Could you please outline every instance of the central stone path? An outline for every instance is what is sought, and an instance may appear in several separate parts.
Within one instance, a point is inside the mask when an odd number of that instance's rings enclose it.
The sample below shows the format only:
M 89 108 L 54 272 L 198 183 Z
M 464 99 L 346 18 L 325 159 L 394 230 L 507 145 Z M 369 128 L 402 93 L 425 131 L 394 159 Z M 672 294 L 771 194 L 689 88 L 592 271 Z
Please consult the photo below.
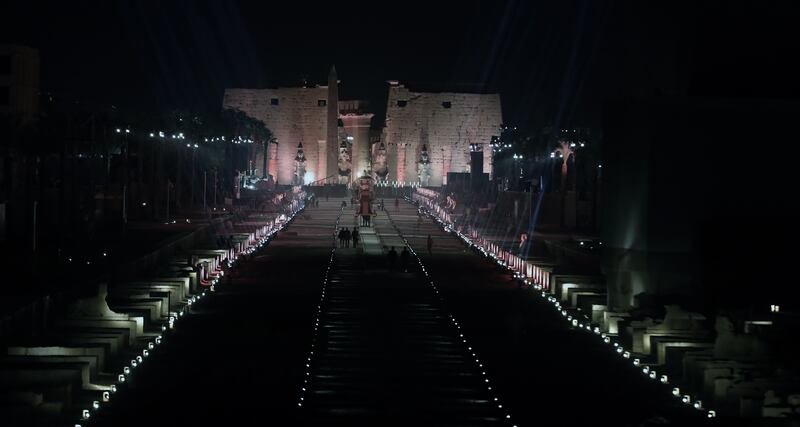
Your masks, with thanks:
M 502 425 L 500 412 L 491 403 L 486 386 L 475 362 L 469 355 L 456 330 L 442 311 L 433 289 L 417 274 L 417 268 L 409 268 L 409 272 L 401 272 L 399 268 L 386 268 L 384 258 L 353 255 L 349 250 L 340 250 L 329 279 L 311 371 L 310 392 L 305 394 L 306 425 L 477 426 Z

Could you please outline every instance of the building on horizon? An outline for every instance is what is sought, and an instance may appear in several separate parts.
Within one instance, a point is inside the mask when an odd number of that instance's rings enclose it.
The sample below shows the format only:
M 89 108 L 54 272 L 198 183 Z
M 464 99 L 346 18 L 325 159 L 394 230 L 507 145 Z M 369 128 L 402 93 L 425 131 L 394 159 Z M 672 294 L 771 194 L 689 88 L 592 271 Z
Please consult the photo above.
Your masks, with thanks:
M 380 180 L 403 185 L 425 185 L 438 186 L 446 184 L 447 172 L 470 172 L 470 151 L 484 147 L 483 173 L 492 174 L 490 142 L 493 135 L 499 134 L 502 118 L 499 94 L 436 92 L 413 92 L 396 81 L 389 81 L 386 117 L 381 130 L 376 130 L 367 103 L 361 100 L 339 100 L 336 70 L 331 68 L 326 86 L 259 89 L 231 88 L 225 90 L 222 109 L 236 109 L 264 123 L 277 140 L 277 144 L 270 144 L 267 173 L 283 184 L 296 182 L 294 161 L 298 145 L 303 143 L 305 158 L 303 183 L 318 185 L 335 183 L 348 184 L 366 173 Z M 263 156 L 254 163 L 263 164 Z
M 390 81 L 385 124 L 382 141 L 387 147 L 387 161 L 389 165 L 389 180 L 403 182 L 418 182 L 420 175 L 429 174 L 429 186 L 439 186 L 447 184 L 447 173 L 470 172 L 470 152 L 483 151 L 483 172 L 492 176 L 492 165 L 490 144 L 493 136 L 499 135 L 503 122 L 500 95 L 495 93 L 415 92 L 396 81 Z M 421 162 L 424 156 L 429 159 L 429 171 Z

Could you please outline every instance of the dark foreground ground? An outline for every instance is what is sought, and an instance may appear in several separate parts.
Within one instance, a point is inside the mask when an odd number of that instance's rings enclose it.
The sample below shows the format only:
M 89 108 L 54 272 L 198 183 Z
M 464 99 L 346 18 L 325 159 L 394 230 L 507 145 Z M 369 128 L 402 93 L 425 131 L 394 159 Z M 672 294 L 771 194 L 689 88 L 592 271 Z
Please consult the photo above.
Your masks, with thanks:
M 417 266 L 405 272 L 387 266 L 382 255 L 365 255 L 353 249 L 337 250 L 322 300 L 323 281 L 330 257 L 339 199 L 308 210 L 254 259 L 238 267 L 233 283 L 196 307 L 193 314 L 182 320 L 174 336 L 136 372 L 130 387 L 114 396 L 114 401 L 91 424 L 113 426 L 238 425 L 459 426 L 606 425 L 621 426 L 702 424 L 705 420 L 678 404 L 660 384 L 647 380 L 595 337 L 569 330 L 558 314 L 528 290 L 521 290 L 491 263 L 465 250 L 463 244 L 428 220 L 419 225 L 412 205 L 389 208 L 396 228 L 380 212 L 375 227 L 383 245 L 400 247 L 399 232 L 409 239 L 439 290 L 438 295 Z M 428 233 L 436 242 L 431 256 L 424 248 Z M 343 216 L 343 225 L 353 224 L 349 213 Z M 451 315 L 460 323 L 456 329 Z

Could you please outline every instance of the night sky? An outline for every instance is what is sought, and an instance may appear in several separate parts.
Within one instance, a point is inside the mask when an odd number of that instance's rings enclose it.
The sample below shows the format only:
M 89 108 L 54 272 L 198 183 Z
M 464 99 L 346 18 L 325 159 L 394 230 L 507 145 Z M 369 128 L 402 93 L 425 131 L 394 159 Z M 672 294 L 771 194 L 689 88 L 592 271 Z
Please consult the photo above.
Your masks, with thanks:
M 679 95 L 771 97 L 798 97 L 796 54 L 796 14 L 776 2 L 713 1 L 660 3 L 625 1 L 532 1 L 392 2 L 253 2 L 180 0 L 165 2 L 108 1 L 28 2 L 4 6 L 0 41 L 24 44 L 39 48 L 42 60 L 42 88 L 56 97 L 106 107 L 110 105 L 141 111 L 163 111 L 178 107 L 204 111 L 218 111 L 224 87 L 267 87 L 281 85 L 324 84 L 329 66 L 335 62 L 340 77 L 342 99 L 367 98 L 380 115 L 385 106 L 385 79 L 398 79 L 413 88 L 501 92 L 506 122 L 533 129 L 549 123 L 601 126 L 603 102 L 622 96 Z

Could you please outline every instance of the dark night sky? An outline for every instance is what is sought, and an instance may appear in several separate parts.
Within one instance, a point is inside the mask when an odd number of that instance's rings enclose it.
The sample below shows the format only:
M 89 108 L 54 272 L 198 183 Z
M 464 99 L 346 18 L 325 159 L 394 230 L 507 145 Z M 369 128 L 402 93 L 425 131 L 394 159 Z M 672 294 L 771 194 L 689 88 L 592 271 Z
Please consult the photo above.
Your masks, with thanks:
M 598 126 L 604 100 L 625 95 L 673 94 L 796 97 L 798 93 L 796 58 L 796 15 L 774 2 L 715 1 L 660 4 L 630 1 L 533 1 L 391 2 L 271 2 L 200 1 L 136 2 L 130 0 L 99 2 L 73 1 L 53 3 L 27 2 L 5 7 L 0 42 L 22 43 L 41 49 L 43 89 L 61 98 L 78 99 L 85 103 L 117 106 L 141 110 L 164 110 L 176 107 L 210 110 L 218 109 L 224 87 L 261 87 L 298 84 L 305 75 L 310 83 L 324 83 L 329 64 L 336 63 L 344 98 L 368 98 L 377 109 L 384 109 L 385 79 L 398 79 L 414 87 L 501 91 L 506 122 L 533 127 L 552 121 Z

